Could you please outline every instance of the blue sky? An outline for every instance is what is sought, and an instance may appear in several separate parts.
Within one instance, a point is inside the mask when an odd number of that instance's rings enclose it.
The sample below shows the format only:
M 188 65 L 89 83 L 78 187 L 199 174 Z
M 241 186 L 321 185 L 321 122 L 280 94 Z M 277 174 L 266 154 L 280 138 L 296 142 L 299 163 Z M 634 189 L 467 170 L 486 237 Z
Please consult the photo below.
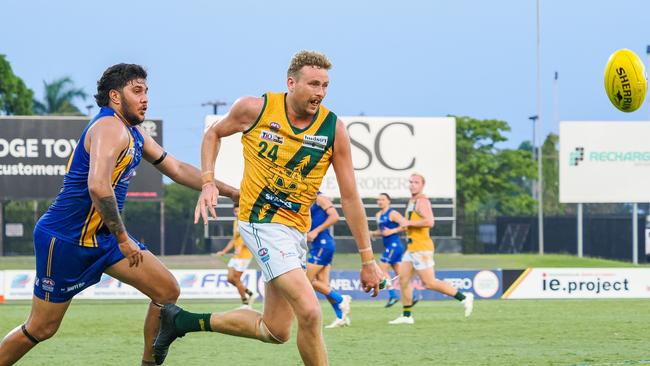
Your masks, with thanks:
M 203 118 L 211 109 L 200 104 L 213 98 L 232 102 L 241 95 L 259 95 L 269 90 L 284 90 L 286 67 L 293 53 L 301 49 L 317 49 L 327 54 L 335 65 L 330 73 L 331 84 L 325 104 L 339 115 L 422 116 L 466 115 L 483 119 L 493 118 L 507 121 L 513 129 L 504 147 L 514 147 L 531 138 L 532 128 L 528 117 L 536 113 L 535 0 L 456 1 L 339 1 L 317 2 L 293 1 L 124 1 L 63 1 L 4 0 L 1 8 L 0 53 L 6 54 L 14 70 L 40 98 L 43 81 L 70 75 L 77 85 L 93 95 L 97 79 L 109 65 L 120 62 L 141 63 L 149 69 L 150 103 L 148 116 L 165 120 L 165 147 L 177 157 L 198 165 Z M 617 48 L 631 48 L 647 63 L 646 45 L 650 44 L 649 2 L 641 0 L 577 0 L 571 1 L 541 0 L 542 126 L 544 134 L 559 131 L 555 115 L 564 120 L 647 120 L 650 113 L 648 102 L 637 112 L 626 114 L 618 111 L 609 103 L 603 89 L 603 70 L 608 57 Z M 559 71 L 557 111 L 553 108 L 555 71 Z M 92 104 L 90 99 L 78 105 Z

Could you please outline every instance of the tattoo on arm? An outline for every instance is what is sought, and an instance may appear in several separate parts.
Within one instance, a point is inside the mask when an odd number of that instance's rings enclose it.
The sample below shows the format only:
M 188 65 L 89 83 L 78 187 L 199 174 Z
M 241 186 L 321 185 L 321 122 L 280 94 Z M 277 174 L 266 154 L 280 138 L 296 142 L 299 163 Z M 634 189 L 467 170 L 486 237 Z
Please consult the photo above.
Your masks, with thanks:
M 96 206 L 104 223 L 112 234 L 117 237 L 120 234 L 126 231 L 125 227 L 121 218 L 119 212 L 115 196 L 109 196 L 98 199 Z

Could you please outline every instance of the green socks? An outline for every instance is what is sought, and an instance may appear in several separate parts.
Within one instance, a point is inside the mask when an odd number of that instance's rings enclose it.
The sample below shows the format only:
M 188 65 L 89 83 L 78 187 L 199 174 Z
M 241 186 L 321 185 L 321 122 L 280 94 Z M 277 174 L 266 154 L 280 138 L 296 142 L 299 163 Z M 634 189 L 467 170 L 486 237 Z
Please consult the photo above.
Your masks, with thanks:
M 466 296 L 464 294 L 459 291 L 456 291 L 458 292 L 454 295 L 455 296 L 453 297 L 459 301 L 461 301 L 465 300 Z
M 212 331 L 210 324 L 210 320 L 211 314 L 209 313 L 201 314 L 193 313 L 183 310 L 181 310 L 177 315 L 175 319 L 175 326 L 178 331 L 183 333 L 201 331 Z
M 407 305 L 409 306 L 404 305 L 403 308 L 403 316 L 408 317 L 412 316 L 411 315 L 411 310 L 413 305 Z

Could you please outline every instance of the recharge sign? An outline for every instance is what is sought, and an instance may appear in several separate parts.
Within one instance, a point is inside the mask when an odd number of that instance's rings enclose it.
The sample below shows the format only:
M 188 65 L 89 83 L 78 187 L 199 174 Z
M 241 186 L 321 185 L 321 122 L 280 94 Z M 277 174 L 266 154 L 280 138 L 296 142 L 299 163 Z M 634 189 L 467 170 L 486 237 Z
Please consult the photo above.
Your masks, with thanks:
M 502 297 L 506 299 L 533 299 L 612 298 L 650 298 L 650 269 L 638 268 L 530 268 L 524 271 Z

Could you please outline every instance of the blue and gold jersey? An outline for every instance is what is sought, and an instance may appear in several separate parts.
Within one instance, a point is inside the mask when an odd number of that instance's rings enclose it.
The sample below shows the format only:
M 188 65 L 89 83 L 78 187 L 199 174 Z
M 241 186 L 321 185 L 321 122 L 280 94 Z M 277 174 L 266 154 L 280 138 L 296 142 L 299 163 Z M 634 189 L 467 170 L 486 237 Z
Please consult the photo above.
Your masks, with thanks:
M 384 213 L 380 214 L 378 222 L 378 227 L 381 232 L 385 229 L 394 229 L 400 226 L 397 222 L 391 221 L 390 215 L 393 210 L 394 209 L 390 208 Z M 395 233 L 388 236 L 382 236 L 383 242 L 385 246 L 390 246 L 388 245 L 395 242 L 397 243 L 401 243 L 400 237 L 400 233 Z
M 53 204 L 37 223 L 37 228 L 44 231 L 61 240 L 87 247 L 100 247 L 111 235 L 92 203 L 88 188 L 88 177 L 90 156 L 84 147 L 85 136 L 98 120 L 104 117 L 113 116 L 119 120 L 114 123 L 123 123 L 129 132 L 129 142 L 119 154 L 112 176 L 112 185 L 120 212 L 122 211 L 126 197 L 129 183 L 142 157 L 144 138 L 138 129 L 132 126 L 111 108 L 103 107 L 98 114 L 91 120 L 82 133 L 78 143 L 69 160 L 62 188 Z
M 311 222 L 310 231 L 313 230 L 322 224 L 328 219 L 328 215 L 326 211 L 321 208 L 315 201 L 310 208 Z M 315 243 L 320 243 L 322 239 L 329 240 L 333 240 L 329 228 L 320 232 L 314 240 Z

